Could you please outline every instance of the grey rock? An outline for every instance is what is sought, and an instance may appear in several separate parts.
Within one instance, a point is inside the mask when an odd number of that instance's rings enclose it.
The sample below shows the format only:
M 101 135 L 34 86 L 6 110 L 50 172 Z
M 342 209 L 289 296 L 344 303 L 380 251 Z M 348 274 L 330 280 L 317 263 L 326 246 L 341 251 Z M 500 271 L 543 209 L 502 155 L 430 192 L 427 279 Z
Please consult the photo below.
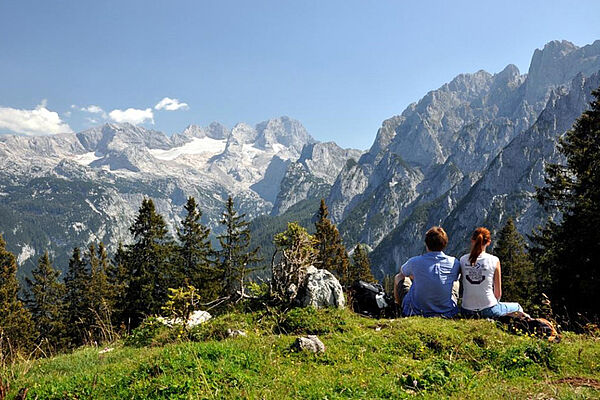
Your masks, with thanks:
M 243 337 L 247 336 L 247 333 L 243 330 L 233 330 L 228 328 L 226 332 L 228 337 L 230 338 Z
M 296 351 L 303 352 L 305 351 L 317 354 L 324 353 L 326 349 L 322 341 L 315 335 L 309 335 L 305 337 L 300 337 L 296 339 L 291 348 Z
M 307 270 L 304 280 L 301 285 L 301 293 L 298 297 L 300 305 L 304 307 L 311 306 L 317 308 L 330 307 L 345 308 L 345 300 L 342 286 L 334 275 L 330 272 L 324 269 L 318 269 L 311 265 Z

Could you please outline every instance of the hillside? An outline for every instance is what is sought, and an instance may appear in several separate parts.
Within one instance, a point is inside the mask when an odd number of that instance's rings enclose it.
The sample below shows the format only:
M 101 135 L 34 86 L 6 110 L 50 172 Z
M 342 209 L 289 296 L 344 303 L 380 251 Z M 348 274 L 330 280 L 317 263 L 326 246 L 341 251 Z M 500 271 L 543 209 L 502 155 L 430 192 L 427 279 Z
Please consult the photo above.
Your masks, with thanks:
M 28 398 L 49 399 L 80 398 L 143 398 L 162 399 L 191 398 L 330 398 L 482 398 L 583 399 L 600 397 L 600 341 L 598 336 L 566 334 L 560 344 L 552 344 L 540 339 L 506 333 L 489 320 L 453 320 L 410 318 L 391 320 L 375 320 L 362 317 L 345 310 L 296 309 L 285 313 L 256 312 L 245 314 L 227 314 L 209 321 L 192 333 L 193 341 L 179 341 L 177 332 L 152 334 L 151 346 L 139 348 L 116 344 L 113 351 L 101 354 L 98 348 L 86 347 L 71 354 L 33 361 L 22 362 L 2 370 L 3 378 L 11 383 L 8 398 L 13 398 L 21 388 L 29 388 Z M 318 334 L 327 348 L 323 355 L 301 354 L 289 350 L 296 336 L 310 332 Z M 223 339 L 228 328 L 245 330 L 248 336 Z M 150 338 L 147 333 L 137 336 L 138 341 Z

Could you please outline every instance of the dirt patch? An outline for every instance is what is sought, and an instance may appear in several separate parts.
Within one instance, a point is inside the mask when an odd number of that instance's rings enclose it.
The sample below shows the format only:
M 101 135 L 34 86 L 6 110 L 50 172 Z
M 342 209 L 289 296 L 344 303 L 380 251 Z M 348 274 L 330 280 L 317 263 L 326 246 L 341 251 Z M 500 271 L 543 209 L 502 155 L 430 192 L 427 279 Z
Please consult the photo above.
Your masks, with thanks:
M 596 379 L 579 377 L 568 377 L 566 378 L 562 378 L 554 381 L 551 383 L 560 384 L 567 384 L 572 386 L 581 387 L 583 386 L 588 387 L 595 389 L 600 390 L 600 381 Z

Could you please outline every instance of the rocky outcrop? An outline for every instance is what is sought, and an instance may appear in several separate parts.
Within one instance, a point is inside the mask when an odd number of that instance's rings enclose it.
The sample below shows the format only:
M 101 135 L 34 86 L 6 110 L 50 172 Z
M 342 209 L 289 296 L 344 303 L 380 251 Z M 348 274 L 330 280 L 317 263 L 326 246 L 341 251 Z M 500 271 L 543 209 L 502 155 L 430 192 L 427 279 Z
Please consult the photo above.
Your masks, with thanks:
M 353 149 L 344 149 L 332 142 L 312 143 L 305 145 L 298 160 L 289 166 L 281 182 L 279 193 L 274 203 L 272 214 L 279 215 L 283 213 L 295 204 L 305 199 L 327 197 L 332 186 L 343 167 L 348 163 L 356 163 L 362 153 Z

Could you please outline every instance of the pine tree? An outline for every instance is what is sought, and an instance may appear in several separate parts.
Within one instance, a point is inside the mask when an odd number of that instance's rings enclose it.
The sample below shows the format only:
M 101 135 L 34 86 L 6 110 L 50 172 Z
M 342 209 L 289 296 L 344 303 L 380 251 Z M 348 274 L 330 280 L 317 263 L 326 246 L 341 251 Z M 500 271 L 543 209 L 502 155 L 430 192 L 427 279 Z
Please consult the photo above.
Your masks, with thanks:
M 495 255 L 499 258 L 501 264 L 502 278 L 502 286 L 503 298 L 507 301 L 517 302 L 521 304 L 526 311 L 530 312 L 536 303 L 538 291 L 534 266 L 532 261 L 526 251 L 526 244 L 524 239 L 516 229 L 513 219 L 509 218 L 499 234 L 493 250 Z
M 340 234 L 337 228 L 328 217 L 329 213 L 326 205 L 324 199 L 321 199 L 317 222 L 315 223 L 316 229 L 315 237 L 317 241 L 317 248 L 318 252 L 317 259 L 317 266 L 328 270 L 337 276 L 342 286 L 347 287 L 351 284 L 349 272 L 349 258 L 346 249 L 342 243 Z
M 32 278 L 26 278 L 26 282 L 28 287 L 27 305 L 32 315 L 38 337 L 37 341 L 44 346 L 47 344 L 51 350 L 56 350 L 62 348 L 65 343 L 66 329 L 63 318 L 65 313 L 64 300 L 66 289 L 64 284 L 59 281 L 60 271 L 53 268 L 52 264 L 47 251 L 39 258 L 37 267 L 32 272 Z
M 86 295 L 87 315 L 86 320 L 92 322 L 89 329 L 90 335 L 90 339 L 94 341 L 107 341 L 112 339 L 112 326 L 111 319 L 113 308 L 113 295 L 107 274 L 110 267 L 107 253 L 104 245 L 100 243 L 97 251 L 94 244 L 90 244 L 88 248 L 89 282 L 88 282 Z
M 134 222 L 129 229 L 134 238 L 134 243 L 127 247 L 127 267 L 130 280 L 125 299 L 125 318 L 130 322 L 132 327 L 136 327 L 147 315 L 159 313 L 163 304 L 167 301 L 168 288 L 175 286 L 175 278 L 172 273 L 171 262 L 173 247 L 173 241 L 168 231 L 167 226 L 162 216 L 156 212 L 152 199 L 144 199 Z
M 376 282 L 376 281 L 372 274 L 370 267 L 370 263 L 367 252 L 364 245 L 358 244 L 357 245 L 354 250 L 352 258 L 354 263 L 350 266 L 349 275 L 349 283 L 351 284 L 359 280 L 367 282 Z
M 536 266 L 542 274 L 548 276 L 547 289 L 554 304 L 558 306 L 557 310 L 565 308 L 571 317 L 581 313 L 593 318 L 600 318 L 600 310 L 594 300 L 600 291 L 600 264 L 597 259 L 597 248 L 600 241 L 600 165 L 600 88 L 592 92 L 595 99 L 590 103 L 591 108 L 580 116 L 571 130 L 559 139 L 557 149 L 566 159 L 565 163 L 547 164 L 546 169 L 546 186 L 538 190 L 537 197 L 541 204 L 548 210 L 557 211 L 563 218 L 558 222 L 549 221 L 544 228 L 532 237 L 536 245 L 532 253 L 535 257 Z
M 13 355 L 11 350 L 16 351 L 29 349 L 33 336 L 33 324 L 30 313 L 24 306 L 22 301 L 18 298 L 19 286 L 17 278 L 17 263 L 14 255 L 6 250 L 6 243 L 0 233 L 0 365 L 7 358 Z
M 67 335 L 69 339 L 69 346 L 79 346 L 85 343 L 91 322 L 89 318 L 89 310 L 87 298 L 88 291 L 89 275 L 85 262 L 81 256 L 81 250 L 76 246 L 69 261 L 68 268 L 64 281 L 66 290 L 65 305 L 67 311 L 64 320 L 67 327 Z
M 107 276 L 108 282 L 112 295 L 113 311 L 112 316 L 113 326 L 120 328 L 125 328 L 128 322 L 123 314 L 126 307 L 126 298 L 127 288 L 129 287 L 130 277 L 127 267 L 127 262 L 128 254 L 121 241 L 119 243 L 113 261 L 108 263 Z
M 218 294 L 219 287 L 218 276 L 218 272 L 214 263 L 212 246 L 209 237 L 210 229 L 201 224 L 202 213 L 193 197 L 189 197 L 184 208 L 187 214 L 180 227 L 177 232 L 178 238 L 180 243 L 178 247 L 179 257 L 178 264 L 179 273 L 181 277 L 179 287 L 190 285 L 196 288 L 199 296 L 202 302 L 206 302 L 214 299 Z
M 220 222 L 224 226 L 225 232 L 217 237 L 222 248 L 216 252 L 219 268 L 222 272 L 223 280 L 223 294 L 230 297 L 231 300 L 238 300 L 244 298 L 244 282 L 247 275 L 252 270 L 251 266 L 262 260 L 257 256 L 259 248 L 250 250 L 250 237 L 249 222 L 244 220 L 245 214 L 238 215 L 234 207 L 233 198 L 229 196 L 227 202 L 225 211 Z

